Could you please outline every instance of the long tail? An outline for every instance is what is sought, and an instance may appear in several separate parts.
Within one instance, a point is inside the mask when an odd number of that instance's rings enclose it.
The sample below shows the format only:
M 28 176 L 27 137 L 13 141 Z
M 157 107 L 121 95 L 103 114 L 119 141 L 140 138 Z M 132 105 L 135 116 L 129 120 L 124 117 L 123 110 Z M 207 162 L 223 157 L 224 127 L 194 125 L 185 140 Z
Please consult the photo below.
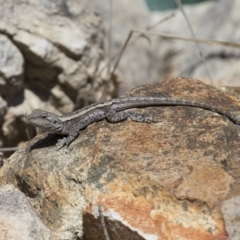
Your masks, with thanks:
M 156 97 L 125 97 L 123 98 L 115 99 L 111 100 L 111 101 L 113 105 L 113 109 L 116 111 L 120 111 L 132 108 L 144 107 L 157 106 L 183 106 L 198 107 L 212 111 L 216 112 L 227 117 L 232 121 L 237 124 L 240 124 L 238 118 L 234 116 L 233 116 L 228 112 L 214 105 L 205 103 L 203 102 L 188 100 L 174 98 Z

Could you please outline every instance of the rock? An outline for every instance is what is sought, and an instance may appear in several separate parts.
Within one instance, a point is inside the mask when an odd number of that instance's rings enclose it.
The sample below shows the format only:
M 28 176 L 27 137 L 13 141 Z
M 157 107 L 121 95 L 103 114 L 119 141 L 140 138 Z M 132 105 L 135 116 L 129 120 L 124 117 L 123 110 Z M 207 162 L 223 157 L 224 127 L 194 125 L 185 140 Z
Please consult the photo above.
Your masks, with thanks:
M 223 91 L 224 91 L 224 92 L 233 96 L 234 95 L 238 98 L 240 99 L 240 87 L 229 87 L 225 86 L 225 87 L 223 86 L 218 88 Z
M 0 97 L 0 123 L 1 125 L 2 121 L 4 115 L 6 111 L 7 104 L 6 101 L 5 102 L 1 96 Z
M 8 97 L 8 98 L 15 94 L 21 89 L 23 88 L 23 79 L 24 67 L 23 69 L 24 60 L 22 55 L 18 48 L 15 46 L 9 38 L 1 34 L 0 35 L 0 52 L 1 56 L 0 61 L 0 94 L 4 97 Z
M 92 12 L 83 13 L 84 9 L 82 5 L 78 5 L 79 9 L 76 11 L 72 6 L 78 1 L 71 1 L 66 4 L 65 1 L 28 1 L 16 3 L 13 1 L 0 1 L 2 6 L 0 12 L 1 16 L 0 21 L 0 31 L 4 32 L 17 46 L 21 51 L 25 60 L 25 79 L 32 88 L 37 87 L 46 91 L 59 84 L 66 88 L 65 91 L 70 98 L 76 100 L 77 95 L 81 93 L 87 85 L 95 81 L 94 76 L 99 75 L 96 81 L 102 82 L 99 73 L 99 64 L 104 61 L 103 48 L 103 37 L 100 18 Z M 115 84 L 116 76 L 106 84 L 110 85 Z M 93 94 L 99 90 L 91 88 Z M 91 95 L 91 100 L 95 98 Z M 94 101 L 101 100 L 96 98 Z M 41 84 L 37 83 L 41 80 Z
M 7 109 L 7 105 L 6 100 L 5 102 L 1 96 L 0 97 L 0 127 L 3 123 L 3 119 Z M 0 131 L 0 146 L 4 145 L 3 144 L 3 134 L 1 130 Z
M 173 107 L 152 107 L 134 110 L 151 115 L 158 123 L 139 123 L 128 120 L 114 124 L 103 121 L 92 124 L 80 132 L 79 136 L 68 148 L 64 148 L 57 151 L 55 142 L 63 136 L 40 135 L 27 143 L 25 148 L 13 154 L 0 170 L 0 185 L 13 184 L 24 192 L 44 223 L 52 232 L 57 239 L 75 239 L 84 235 L 84 239 L 105 239 L 99 217 L 98 206 L 102 206 L 105 221 L 110 239 L 166 239 L 173 240 L 178 239 L 189 240 L 196 239 L 223 240 L 236 235 L 236 231 L 238 224 L 239 172 L 240 138 L 239 127 L 225 116 L 201 108 L 177 106 Z M 167 96 L 197 100 L 216 105 L 234 115 L 240 113 L 240 105 L 237 97 L 232 96 L 194 79 L 177 78 L 163 81 L 161 84 L 147 85 L 131 90 L 127 95 L 156 96 Z M 233 219 L 235 224 L 230 226 Z
M 35 94 L 31 90 L 25 89 L 22 94 L 22 95 L 15 99 L 16 104 L 8 108 L 8 111 L 4 114 L 2 127 L 2 131 L 4 146 L 16 146 L 23 141 L 28 141 L 29 137 L 33 137 L 35 132 L 34 127 L 27 125 L 27 113 L 30 112 L 34 108 L 42 108 L 51 111 L 56 111 L 54 107 L 49 106 L 45 103 Z
M 221 209 L 224 219 L 227 231 L 229 234 L 229 239 L 234 240 L 239 238 L 240 234 L 240 230 L 239 225 L 240 227 L 239 220 L 239 215 L 240 217 L 239 211 L 240 197 L 238 196 L 237 196 L 223 202 Z
M 0 169 L 4 164 L 4 158 L 2 153 L 0 153 Z
M 0 123 L 1 132 L 0 137 L 3 142 L 0 142 L 4 147 L 12 147 L 28 139 L 25 131 L 27 124 L 25 115 L 30 113 L 33 109 L 42 107 L 47 110 L 61 114 L 65 114 L 91 103 L 114 97 L 118 89 L 119 80 L 116 73 L 111 80 L 106 74 L 107 70 L 102 70 L 102 65 L 106 64 L 104 57 L 103 46 L 104 37 L 101 23 L 101 19 L 95 12 L 86 10 L 77 0 L 65 1 L 61 0 L 55 1 L 44 0 L 34 1 L 29 0 L 22 2 L 8 1 L 0 0 L 1 7 L 0 10 L 0 42 L 2 58 L 0 64 L 0 94 L 7 103 L 6 110 L 2 116 Z
M 44 240 L 51 239 L 50 236 L 51 231 L 44 225 L 31 206 L 28 201 L 25 195 L 17 189 L 12 185 L 6 185 L 0 189 L 0 234 L 2 240 L 15 240 L 13 239 L 26 240 L 40 239 Z

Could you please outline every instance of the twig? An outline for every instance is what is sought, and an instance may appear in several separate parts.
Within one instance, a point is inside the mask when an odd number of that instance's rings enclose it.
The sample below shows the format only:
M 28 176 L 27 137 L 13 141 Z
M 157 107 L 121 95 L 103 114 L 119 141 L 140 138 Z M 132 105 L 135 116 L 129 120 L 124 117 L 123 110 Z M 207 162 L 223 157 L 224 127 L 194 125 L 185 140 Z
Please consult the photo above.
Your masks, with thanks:
M 169 34 L 153 32 L 147 32 L 136 30 L 132 30 L 133 32 L 145 34 L 157 37 L 159 37 L 171 39 L 181 40 L 189 42 L 194 42 L 203 43 L 205 44 L 216 45 L 228 47 L 240 48 L 240 44 L 238 43 L 234 43 L 223 41 L 219 41 L 211 40 L 196 38 L 189 38 L 176 36 Z
M 8 147 L 6 148 L 0 148 L 0 152 L 7 152 L 16 151 L 22 149 L 19 147 Z
M 153 29 L 166 21 L 175 16 L 175 13 L 172 13 L 170 14 L 162 19 L 161 19 L 157 22 L 147 27 L 146 26 L 146 31 L 149 31 Z
M 105 237 L 106 240 L 110 240 L 106 226 L 104 219 L 103 213 L 102 210 L 102 206 L 100 205 L 98 205 L 99 217 L 100 215 L 100 220 L 103 230 Z
M 223 41 L 218 41 L 210 40 L 195 38 L 191 38 L 179 37 L 168 34 L 162 34 L 153 32 L 149 32 L 136 30 L 131 30 L 121 50 L 119 57 L 114 66 L 112 73 L 113 76 L 114 72 L 118 66 L 119 63 L 122 55 L 133 33 L 137 33 L 147 35 L 158 37 L 181 40 L 189 42 L 195 42 L 209 44 L 214 45 L 218 45 L 222 46 L 231 47 L 240 48 L 240 44 L 236 43 L 232 43 Z
M 175 0 L 175 1 L 178 6 L 178 7 L 182 13 L 186 21 L 190 31 L 193 38 L 197 38 L 196 37 L 190 22 L 185 11 L 184 10 L 181 0 Z M 213 80 L 212 78 L 209 70 L 206 63 L 205 57 L 201 48 L 199 44 L 197 43 L 196 42 L 196 46 L 198 50 L 201 60 L 205 69 L 206 73 L 208 76 L 210 80 L 211 85 L 213 85 Z
M 25 132 L 27 136 L 28 140 L 30 140 L 31 139 L 30 134 L 29 127 L 30 125 L 28 121 L 28 115 L 26 111 L 25 117 L 27 125 L 26 123 L 26 125 Z
M 109 0 L 110 7 L 109 8 L 109 24 L 108 39 L 108 57 L 110 60 L 111 56 L 112 40 L 112 15 L 113 9 L 112 0 Z M 108 68 L 108 76 L 110 76 L 111 67 L 111 63 L 109 63 Z
M 124 44 L 119 53 L 118 59 L 117 60 L 115 64 L 111 73 L 111 77 L 109 78 L 112 78 L 116 69 L 117 68 L 119 63 L 121 59 L 121 57 L 127 46 L 129 41 L 130 41 L 131 38 L 134 31 L 132 30 L 131 30 Z
M 109 30 L 107 36 L 108 34 L 108 50 L 107 55 L 108 53 L 108 59 L 111 59 L 112 42 L 112 15 L 113 9 L 112 0 L 109 0 L 109 16 L 108 14 L 109 22 Z M 107 65 L 108 69 L 107 73 L 108 71 L 107 77 L 109 81 L 111 80 L 112 76 L 110 73 L 111 71 L 111 62 L 110 60 L 106 66 L 105 64 L 105 68 Z M 108 89 L 106 87 L 103 91 L 101 98 L 101 101 L 103 101 L 107 94 Z M 100 70 L 100 71 L 97 75 L 98 78 L 102 72 L 102 71 L 104 68 Z

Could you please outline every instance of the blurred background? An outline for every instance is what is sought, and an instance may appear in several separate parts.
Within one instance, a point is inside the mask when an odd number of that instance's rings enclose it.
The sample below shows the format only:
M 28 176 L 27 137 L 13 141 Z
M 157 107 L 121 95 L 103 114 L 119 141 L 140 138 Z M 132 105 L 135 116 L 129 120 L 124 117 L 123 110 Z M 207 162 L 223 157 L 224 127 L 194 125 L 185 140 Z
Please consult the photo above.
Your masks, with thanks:
M 110 48 L 112 54 L 116 53 L 123 44 L 126 39 L 129 32 L 134 29 L 144 31 L 150 27 L 150 32 L 158 33 L 160 37 L 153 37 L 149 35 L 149 39 L 144 38 L 140 38 L 127 48 L 122 58 L 118 69 L 123 78 L 123 82 L 120 87 L 120 94 L 138 84 L 149 83 L 160 81 L 164 78 L 180 76 L 191 77 L 203 80 L 208 84 L 210 76 L 215 85 L 222 85 L 239 86 L 239 49 L 214 45 L 199 44 L 204 57 L 209 74 L 206 71 L 195 43 L 187 42 L 173 39 L 161 38 L 160 34 L 169 34 L 180 37 L 191 38 L 191 32 L 185 18 L 174 0 L 166 1 L 148 0 L 144 1 L 140 0 L 128 1 L 123 0 L 118 2 L 113 2 L 111 8 L 109 3 L 102 4 L 96 3 L 95 8 L 100 12 L 103 17 L 103 24 L 108 34 L 111 26 L 109 24 L 109 9 L 112 14 L 112 26 L 111 30 L 112 42 L 111 47 L 108 46 L 109 39 L 107 36 L 105 41 L 106 51 Z M 184 9 L 194 32 L 197 38 L 233 42 L 238 42 L 239 37 L 239 33 L 236 26 L 239 21 L 237 10 L 239 3 L 236 1 L 201 1 L 197 2 L 188 0 L 190 1 L 182 1 L 184 3 Z M 172 15 L 174 16 L 164 21 L 160 21 Z M 138 34 L 134 34 L 134 38 Z
M 239 86 L 240 68 L 240 48 L 226 47 L 217 45 L 199 44 L 198 48 L 195 43 L 177 39 L 173 37 L 193 38 L 186 19 L 174 0 L 123 0 L 119 1 L 77 0 L 42 0 L 8 1 L 0 0 L 1 5 L 0 14 L 0 147 L 20 146 L 24 142 L 36 134 L 35 129 L 27 126 L 27 116 L 34 108 L 40 108 L 60 114 L 65 114 L 92 103 L 117 97 L 136 86 L 158 82 L 164 79 L 181 76 L 195 78 L 216 86 Z M 202 39 L 219 40 L 238 44 L 240 35 L 240 17 L 239 13 L 240 1 L 234 0 L 202 1 L 186 0 L 182 1 L 185 11 L 196 37 Z M 154 32 L 157 36 L 133 34 L 120 59 L 119 54 L 131 30 Z M 205 58 L 204 65 L 199 53 L 199 46 Z M 119 60 L 116 71 L 111 71 Z M 168 33 L 171 38 L 161 36 Z

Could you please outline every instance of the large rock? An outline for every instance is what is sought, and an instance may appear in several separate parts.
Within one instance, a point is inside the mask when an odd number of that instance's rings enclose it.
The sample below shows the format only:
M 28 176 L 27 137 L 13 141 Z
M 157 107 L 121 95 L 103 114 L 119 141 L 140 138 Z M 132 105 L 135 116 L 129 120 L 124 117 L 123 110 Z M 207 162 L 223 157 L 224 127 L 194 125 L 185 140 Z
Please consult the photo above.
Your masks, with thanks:
M 74 10 L 72 5 L 76 4 L 76 1 L 66 3 L 65 1 L 26 1 L 22 2 L 8 1 L 1 1 L 0 18 L 0 31 L 7 35 L 22 52 L 25 62 L 25 79 L 32 88 L 38 87 L 38 91 L 42 90 L 49 91 L 54 85 L 59 85 L 63 88 L 68 88 L 67 95 L 74 100 L 85 90 L 90 88 L 89 83 L 92 88 L 92 94 L 99 90 L 96 85 L 92 84 L 92 81 L 99 81 L 98 84 L 103 81 L 102 76 L 98 71 L 101 63 L 103 62 L 103 36 L 101 26 L 101 20 L 97 15 L 92 12 L 83 13 L 85 9 L 79 4 Z M 101 99 L 92 96 L 88 101 L 95 101 Z
M 105 239 L 99 216 L 98 205 L 102 206 L 105 221 L 111 239 L 149 239 L 218 240 L 237 239 L 239 235 L 239 200 L 240 184 L 239 180 L 240 128 L 224 115 L 196 107 L 152 107 L 134 110 L 144 113 L 153 117 L 157 123 L 139 123 L 128 120 L 114 124 L 103 121 L 93 124 L 80 132 L 80 136 L 67 148 L 56 150 L 56 141 L 63 136 L 55 137 L 47 134 L 41 135 L 26 144 L 26 148 L 15 153 L 0 170 L 0 185 L 12 183 L 24 192 L 44 223 L 52 232 L 56 239 L 75 239 L 84 235 L 84 239 Z M 212 104 L 235 116 L 240 116 L 240 104 L 236 96 L 232 96 L 193 79 L 176 78 L 164 81 L 160 84 L 142 86 L 127 93 L 132 96 L 168 96 L 200 101 Z
M 43 108 L 52 111 L 64 114 L 68 113 L 78 108 L 94 102 L 110 98 L 116 95 L 118 87 L 118 80 L 115 74 L 111 80 L 107 74 L 107 69 L 102 70 L 102 66 L 105 65 L 103 46 L 104 37 L 101 23 L 101 19 L 95 12 L 86 10 L 77 0 L 69 1 L 58 0 L 24 1 L 0 0 L 0 49 L 2 57 L 0 63 L 0 94 L 7 103 L 7 109 L 6 114 L 0 122 L 1 126 L 0 137 L 3 136 L 3 142 L 0 142 L 0 146 L 14 146 L 22 141 L 27 140 L 26 127 L 26 115 L 36 108 Z

